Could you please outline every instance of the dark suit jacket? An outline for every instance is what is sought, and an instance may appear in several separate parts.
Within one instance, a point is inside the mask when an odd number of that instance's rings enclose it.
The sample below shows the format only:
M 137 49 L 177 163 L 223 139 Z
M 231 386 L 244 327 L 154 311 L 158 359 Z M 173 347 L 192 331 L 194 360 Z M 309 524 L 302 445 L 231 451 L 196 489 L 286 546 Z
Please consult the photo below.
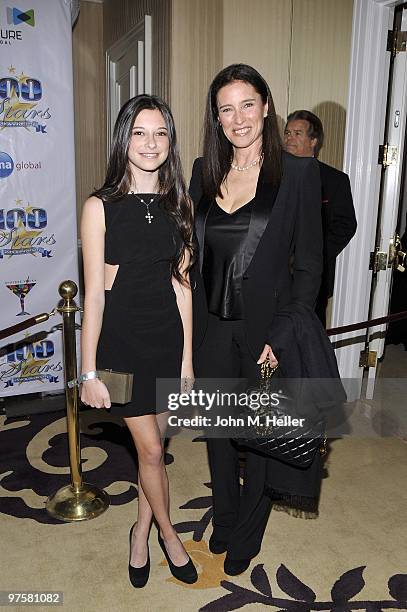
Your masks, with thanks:
M 335 270 L 335 261 L 340 252 L 344 249 L 356 232 L 357 225 L 353 203 L 351 189 L 348 175 L 318 160 L 320 171 L 322 194 L 322 216 L 324 240 L 324 264 L 321 289 L 326 297 L 330 297 L 333 293 Z
M 313 158 L 300 158 L 284 152 L 283 157 L 283 176 L 278 190 L 268 183 L 262 170 L 260 171 L 255 200 L 248 232 L 242 289 L 247 339 L 253 357 L 257 360 L 266 342 L 272 346 L 278 346 L 285 332 L 280 321 L 276 321 L 276 313 L 293 303 L 301 303 L 313 309 L 321 282 L 322 258 L 321 191 L 318 164 Z M 194 348 L 198 348 L 202 341 L 206 330 L 208 316 L 204 286 L 200 273 L 204 250 L 205 223 L 210 207 L 217 204 L 212 202 L 202 193 L 202 158 L 194 162 L 190 188 L 190 193 L 195 205 L 195 225 L 200 254 L 199 261 L 191 271 L 194 305 Z

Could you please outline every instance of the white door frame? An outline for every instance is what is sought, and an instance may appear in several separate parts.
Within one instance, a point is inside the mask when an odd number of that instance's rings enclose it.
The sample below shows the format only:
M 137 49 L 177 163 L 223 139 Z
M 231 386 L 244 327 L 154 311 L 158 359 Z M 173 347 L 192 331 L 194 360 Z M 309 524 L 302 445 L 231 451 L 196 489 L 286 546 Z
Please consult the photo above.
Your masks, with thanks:
M 376 237 L 376 248 L 388 255 L 387 269 L 377 272 L 370 314 L 372 318 L 380 317 L 387 314 L 390 305 L 393 273 L 393 266 L 390 262 L 390 246 L 394 245 L 400 202 L 403 171 L 406 127 L 407 99 L 407 54 L 403 52 L 395 54 L 392 67 L 392 80 L 388 95 L 388 100 L 386 134 L 386 142 L 398 149 L 396 159 L 382 174 L 379 231 Z M 380 359 L 384 353 L 387 324 L 382 324 L 369 330 L 369 350 L 375 351 Z M 367 399 L 373 398 L 378 364 L 374 367 L 370 367 L 368 371 L 366 394 Z M 400 16 L 400 26 L 402 31 L 407 30 L 407 9 L 405 8 Z M 396 121 L 396 112 L 400 113 Z
M 118 110 L 117 105 L 115 101 L 117 97 L 115 77 L 115 63 L 125 52 L 128 47 L 131 43 L 137 42 L 138 52 L 138 58 L 137 58 L 139 69 L 137 77 L 137 84 L 135 81 L 135 75 L 131 82 L 131 96 L 135 96 L 138 93 L 152 94 L 152 19 L 150 15 L 145 15 L 144 19 L 111 46 L 106 52 L 106 92 L 107 128 L 107 156 L 108 158 L 111 144 L 111 139 Z M 112 114 L 112 108 L 117 109 Z
M 357 233 L 348 246 L 340 255 L 337 262 L 331 326 L 335 327 L 368 319 L 372 272 L 368 270 L 370 253 L 374 249 L 378 210 L 381 168 L 378 162 L 379 144 L 383 145 L 390 53 L 386 53 L 388 30 L 392 28 L 395 5 L 403 4 L 403 0 L 354 0 L 352 41 L 344 157 L 344 171 L 349 173 L 358 224 Z M 341 377 L 358 380 L 358 384 L 354 385 L 359 397 L 362 384 L 363 368 L 359 367 L 359 356 L 364 347 L 364 330 L 333 337 L 333 341 L 347 340 L 336 352 Z M 357 398 L 348 397 L 350 401 Z

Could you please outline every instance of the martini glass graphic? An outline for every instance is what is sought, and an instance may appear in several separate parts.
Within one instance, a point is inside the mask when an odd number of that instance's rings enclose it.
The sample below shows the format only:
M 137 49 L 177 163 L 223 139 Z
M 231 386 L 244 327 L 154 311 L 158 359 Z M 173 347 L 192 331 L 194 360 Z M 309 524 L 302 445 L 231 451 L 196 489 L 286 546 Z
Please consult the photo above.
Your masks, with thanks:
M 16 316 L 28 315 L 31 313 L 26 312 L 24 308 L 25 304 L 24 305 L 25 298 L 31 289 L 35 286 L 36 282 L 28 278 L 24 281 L 15 281 L 6 283 L 7 288 L 12 291 L 15 295 L 19 297 L 20 301 L 21 311 Z

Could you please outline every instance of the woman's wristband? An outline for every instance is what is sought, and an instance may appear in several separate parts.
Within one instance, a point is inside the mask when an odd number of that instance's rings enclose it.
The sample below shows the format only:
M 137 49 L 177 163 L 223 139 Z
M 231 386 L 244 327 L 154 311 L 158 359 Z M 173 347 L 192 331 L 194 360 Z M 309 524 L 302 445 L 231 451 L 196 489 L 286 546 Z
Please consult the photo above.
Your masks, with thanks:
M 99 378 L 97 371 L 93 370 L 82 374 L 77 378 L 67 382 L 68 387 L 71 388 L 77 385 L 78 386 L 83 382 L 90 380 Z

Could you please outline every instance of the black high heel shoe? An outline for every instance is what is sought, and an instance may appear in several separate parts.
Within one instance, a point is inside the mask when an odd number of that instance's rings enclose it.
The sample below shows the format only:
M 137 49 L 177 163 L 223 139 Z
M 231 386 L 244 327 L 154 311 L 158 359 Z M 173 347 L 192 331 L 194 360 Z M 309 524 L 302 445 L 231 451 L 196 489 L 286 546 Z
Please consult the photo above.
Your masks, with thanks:
M 197 571 L 191 559 L 188 554 L 188 562 L 181 566 L 177 566 L 172 562 L 166 549 L 165 544 L 158 531 L 158 542 L 164 554 L 169 566 L 171 573 L 174 577 L 182 582 L 186 583 L 191 584 L 195 583 L 198 579 Z
M 137 568 L 130 564 L 131 556 L 131 550 L 132 536 L 134 525 L 130 529 L 129 539 L 129 543 L 130 549 L 128 570 L 129 576 L 130 581 L 133 587 L 137 588 L 141 588 L 145 586 L 148 580 L 150 571 L 150 561 L 149 548 L 148 551 L 148 556 L 146 564 L 144 566 Z

